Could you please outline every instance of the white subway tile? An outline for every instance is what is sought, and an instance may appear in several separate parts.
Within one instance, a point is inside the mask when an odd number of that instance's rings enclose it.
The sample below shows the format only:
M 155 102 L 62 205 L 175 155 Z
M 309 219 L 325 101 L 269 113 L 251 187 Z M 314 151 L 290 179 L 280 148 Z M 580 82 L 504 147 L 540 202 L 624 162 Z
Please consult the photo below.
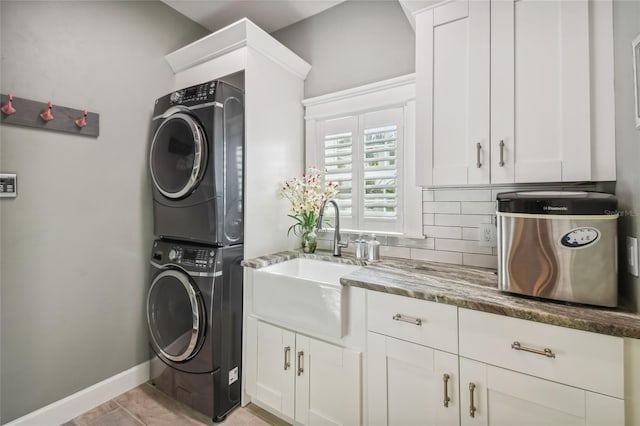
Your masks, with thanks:
M 426 213 L 428 214 L 423 214 L 423 225 L 434 225 L 434 214 L 432 213 Z
M 463 264 L 469 266 L 485 267 L 486 268 L 497 269 L 497 256 L 489 255 L 477 254 L 473 254 L 463 253 Z
M 432 226 L 424 226 L 423 229 L 424 234 L 428 237 L 437 238 L 442 238 L 461 239 L 462 235 L 462 227 Z
M 424 201 L 423 204 L 423 213 L 435 213 L 435 202 L 429 201 Z
M 492 217 L 484 215 L 474 215 L 436 214 L 435 217 L 435 226 L 455 226 L 474 227 L 478 227 L 480 223 L 491 223 Z
M 391 257 L 410 259 L 410 253 L 411 249 L 407 247 L 380 246 L 380 256 Z
M 436 239 L 435 244 L 435 249 L 443 251 L 450 251 L 466 253 L 486 254 L 491 255 L 492 251 L 491 247 L 480 246 L 477 241 L 456 240 L 448 239 Z
M 434 190 L 434 200 L 437 201 L 492 201 L 490 189 L 450 189 L 446 190 Z
M 489 214 L 491 215 L 496 213 L 497 207 L 496 202 L 462 202 L 460 212 L 463 214 Z
M 434 249 L 434 238 L 425 238 L 419 239 L 415 238 L 411 238 L 393 237 L 389 236 L 387 239 L 387 244 L 390 246 L 400 247 L 417 248 Z
M 492 249 L 492 253 L 493 255 L 497 255 L 497 247 L 493 247 Z
M 435 202 L 434 213 L 447 214 L 459 214 L 461 211 L 461 202 Z
M 425 189 L 424 191 L 423 189 L 423 201 L 434 201 L 434 191 Z
M 454 264 L 462 264 L 462 253 L 450 252 L 433 250 L 417 249 L 411 249 L 411 259 L 418 260 L 447 263 Z
M 462 239 L 465 240 L 478 241 L 479 239 L 479 228 L 473 228 L 466 227 L 462 228 Z

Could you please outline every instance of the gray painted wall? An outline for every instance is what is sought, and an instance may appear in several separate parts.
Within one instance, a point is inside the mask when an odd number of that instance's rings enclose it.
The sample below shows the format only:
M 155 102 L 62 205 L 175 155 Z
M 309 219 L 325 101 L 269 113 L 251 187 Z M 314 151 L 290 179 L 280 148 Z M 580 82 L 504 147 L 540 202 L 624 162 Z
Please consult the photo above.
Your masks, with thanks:
M 374 1 L 349 0 L 319 14 L 277 31 L 271 35 L 313 66 L 305 82 L 305 97 L 307 98 L 415 72 L 415 35 L 405 15 L 397 1 L 384 0 Z
M 160 2 L 46 2 L 1 1 L 1 92 L 100 113 L 100 137 L 96 139 L 3 125 L 1 130 L 0 169 L 18 173 L 18 199 L 0 201 L 1 222 L 2 340 L 1 372 L 2 424 L 134 366 L 148 359 L 147 339 L 144 312 L 148 270 L 148 255 L 153 237 L 150 188 L 146 164 L 150 119 L 154 100 L 172 89 L 173 75 L 163 56 L 209 33 Z
M 616 192 L 619 199 L 619 208 L 625 213 L 620 220 L 619 232 L 620 248 L 619 266 L 620 282 L 622 295 L 636 311 L 640 311 L 640 280 L 626 272 L 626 253 L 625 240 L 628 235 L 640 238 L 640 222 L 637 217 L 640 213 L 640 169 L 637 164 L 640 159 L 640 130 L 635 130 L 634 109 L 634 94 L 632 50 L 631 43 L 632 39 L 640 33 L 640 1 L 614 0 L 614 56 L 615 70 L 616 146 L 617 178 Z

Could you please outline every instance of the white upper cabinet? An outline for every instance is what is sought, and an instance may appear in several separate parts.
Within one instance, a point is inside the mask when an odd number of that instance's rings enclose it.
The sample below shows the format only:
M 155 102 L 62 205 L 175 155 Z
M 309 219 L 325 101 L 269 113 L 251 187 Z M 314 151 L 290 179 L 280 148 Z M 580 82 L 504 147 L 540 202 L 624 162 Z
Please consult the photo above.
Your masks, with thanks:
M 551 1 L 525 0 L 473 1 L 464 0 L 447 2 L 416 14 L 417 128 L 417 183 L 424 186 L 615 180 L 615 156 L 613 106 L 612 14 L 610 1 Z
M 427 186 L 436 185 L 486 184 L 490 182 L 489 163 L 490 44 L 489 40 L 490 8 L 487 1 L 450 2 L 418 14 L 416 18 L 416 78 L 417 101 L 416 107 L 417 163 L 416 171 L 418 184 Z

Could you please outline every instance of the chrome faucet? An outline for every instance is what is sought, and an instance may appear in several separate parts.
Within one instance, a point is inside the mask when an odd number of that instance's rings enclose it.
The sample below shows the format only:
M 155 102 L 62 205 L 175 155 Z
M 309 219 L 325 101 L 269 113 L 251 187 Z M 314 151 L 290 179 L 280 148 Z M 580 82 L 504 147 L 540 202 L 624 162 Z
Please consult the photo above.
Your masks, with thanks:
M 322 223 L 324 212 L 325 206 L 329 203 L 333 205 L 335 209 L 335 222 L 334 235 L 333 256 L 341 256 L 341 249 L 348 247 L 348 242 L 342 242 L 340 238 L 340 224 L 339 209 L 337 204 L 334 199 L 327 199 L 322 205 L 319 211 L 317 222 L 317 229 L 322 231 Z

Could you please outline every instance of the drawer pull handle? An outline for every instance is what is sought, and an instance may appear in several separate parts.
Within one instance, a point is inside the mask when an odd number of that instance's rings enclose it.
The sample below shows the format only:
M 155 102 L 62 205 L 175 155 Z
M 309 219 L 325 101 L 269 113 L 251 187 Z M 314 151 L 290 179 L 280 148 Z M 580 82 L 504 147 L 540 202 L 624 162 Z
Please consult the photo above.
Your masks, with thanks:
M 417 325 L 417 326 L 421 326 L 422 324 L 422 319 L 404 315 L 398 313 L 394 315 L 393 315 L 392 319 L 397 321 L 401 321 Z
M 475 416 L 476 409 L 474 401 L 474 391 L 476 387 L 477 386 L 473 383 L 469 383 L 470 398 L 470 402 L 469 413 L 471 418 L 474 418 Z
M 500 157 L 499 166 L 502 167 L 505 165 L 504 158 L 504 149 L 505 145 L 504 140 L 500 140 L 499 146 L 500 148 Z
M 284 348 L 284 369 L 285 371 L 291 366 L 290 361 L 290 356 L 291 348 L 292 347 L 288 346 Z
M 448 395 L 448 382 L 450 378 L 450 375 L 445 373 L 443 376 L 444 388 L 444 398 L 443 403 L 444 407 L 448 407 L 451 400 L 449 396 Z
M 299 351 L 297 354 L 298 360 L 298 364 L 297 375 L 300 376 L 304 372 L 303 363 L 304 352 L 303 351 Z
M 481 147 L 482 149 L 481 143 L 478 142 L 476 145 L 476 166 L 477 168 L 481 168 L 482 165 L 481 160 Z
M 512 343 L 511 348 L 515 350 L 524 351 L 536 354 L 545 356 L 551 358 L 555 358 L 556 356 L 554 352 L 550 349 L 549 348 L 545 348 L 542 350 L 531 348 L 524 346 L 521 345 L 520 342 L 516 341 Z

